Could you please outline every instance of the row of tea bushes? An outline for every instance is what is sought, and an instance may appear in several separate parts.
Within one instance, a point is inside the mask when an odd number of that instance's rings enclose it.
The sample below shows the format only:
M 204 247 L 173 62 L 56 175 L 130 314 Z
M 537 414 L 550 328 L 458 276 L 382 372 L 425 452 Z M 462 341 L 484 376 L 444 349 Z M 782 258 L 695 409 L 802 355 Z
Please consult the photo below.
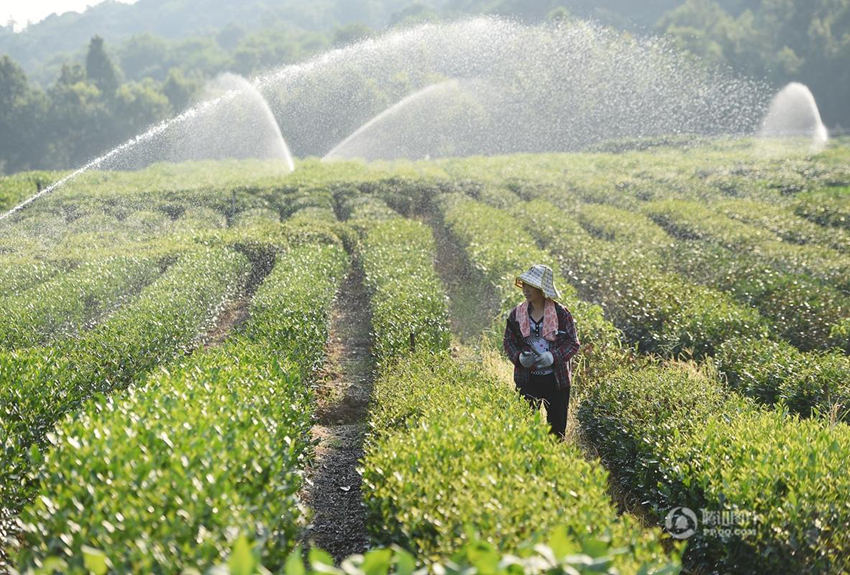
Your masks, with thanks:
M 372 353 L 379 364 L 398 356 L 416 347 L 432 350 L 443 350 L 449 348 L 450 336 L 446 296 L 434 268 L 435 244 L 431 229 L 421 222 L 396 217 L 391 219 L 362 221 L 363 235 L 357 248 L 357 254 L 364 273 L 364 282 L 371 295 L 372 328 L 374 341 Z
M 676 200 L 665 200 L 648 203 L 641 207 L 643 211 L 675 237 L 682 240 L 695 239 L 722 246 L 735 251 L 753 251 L 758 253 L 759 258 L 779 270 L 792 273 L 801 272 L 821 280 L 846 293 L 850 293 L 850 264 L 846 255 L 829 248 L 812 245 L 789 244 L 768 230 L 734 220 L 697 202 Z
M 777 270 L 754 255 L 696 241 L 678 241 L 667 250 L 666 265 L 697 283 L 708 285 L 732 294 L 736 299 L 756 307 L 764 317 L 769 318 L 773 332 L 802 350 L 827 349 L 836 345 L 850 352 L 850 342 L 835 337 L 833 331 L 850 313 L 850 297 L 841 291 L 805 274 Z
M 846 472 L 847 455 L 850 451 L 850 429 L 842 424 L 833 426 L 820 419 L 801 420 L 785 411 L 764 409 L 736 394 L 727 394 L 715 378 L 692 367 L 675 365 L 620 372 L 588 391 L 577 413 L 585 437 L 594 445 L 619 483 L 647 506 L 660 522 L 678 507 L 690 508 L 697 520 L 684 557 L 686 564 L 713 572 L 772 573 L 838 573 L 850 569 L 850 535 L 844 527 L 850 522 L 850 507 L 846 495 L 850 490 L 850 476 Z
M 526 403 L 505 382 L 483 374 L 478 367 L 463 367 L 446 355 L 429 350 L 394 364 L 376 381 L 369 439 L 363 461 L 364 496 L 368 510 L 367 525 L 382 526 L 373 533 L 378 542 L 394 542 L 414 550 L 421 560 L 440 562 L 479 539 L 501 550 L 521 549 L 528 540 L 560 527 L 566 544 L 600 567 L 615 568 L 621 573 L 639 573 L 676 565 L 678 558 L 665 555 L 659 529 L 641 529 L 631 517 L 618 515 L 607 493 L 607 472 L 596 462 L 588 461 L 575 444 L 554 442 L 540 413 L 531 418 Z
M 61 216 L 47 213 L 35 213 L 26 211 L 9 217 L 0 222 L 0 252 L 5 256 L 11 255 L 32 260 L 46 260 L 51 256 L 54 249 L 65 233 L 65 221 Z
M 174 175 L 192 173 L 194 180 L 180 177 L 168 182 L 150 178 L 160 169 L 156 166 L 137 173 L 88 173 L 74 179 L 0 225 L 0 251 L 10 250 L 31 255 L 40 254 L 46 257 L 79 248 L 90 253 L 93 248 L 104 250 L 114 246 L 124 249 L 131 244 L 168 236 L 191 240 L 191 233 L 234 225 L 243 225 L 258 212 L 278 213 L 278 206 L 270 199 L 281 196 L 276 189 L 279 181 L 269 180 L 257 185 L 241 185 L 231 189 L 222 184 L 230 175 L 215 183 L 215 178 L 228 171 L 224 165 L 208 166 L 206 174 L 201 166 L 183 166 L 173 169 Z M 162 188 L 151 187 L 155 180 Z
M 314 224 L 312 237 L 301 236 L 300 226 L 291 226 L 290 233 L 294 238 L 283 240 L 290 243 L 277 257 L 278 261 L 272 273 L 264 279 L 260 290 L 254 295 L 251 305 L 251 320 L 244 328 L 244 336 L 253 341 L 268 341 L 270 345 L 278 346 L 287 353 L 300 358 L 299 362 L 312 371 L 322 363 L 324 355 L 323 344 L 327 338 L 328 318 L 331 303 L 348 266 L 344 250 L 338 238 L 329 231 L 319 232 Z M 309 305 L 312 296 L 322 305 Z
M 337 192 L 336 199 L 337 210 L 345 220 L 355 223 L 355 227 L 360 228 L 368 227 L 370 221 L 383 220 L 398 218 L 399 214 L 380 198 L 372 195 L 361 194 L 358 190 L 343 189 Z
M 460 194 L 446 194 L 438 200 L 443 225 L 454 242 L 463 248 L 475 271 L 482 275 L 485 283 L 495 287 L 499 297 L 501 316 L 522 300 L 522 293 L 514 284 L 514 279 L 535 263 L 545 264 L 556 270 L 555 259 L 538 248 L 523 229 L 521 224 L 503 210 L 484 204 Z M 556 276 L 555 283 L 564 298 L 574 298 L 577 290 Z
M 604 240 L 626 245 L 632 249 L 656 261 L 655 256 L 676 241 L 659 226 L 639 211 L 623 209 L 612 205 L 583 203 L 576 206 L 571 218 L 592 236 Z M 571 233 L 576 231 L 575 225 L 571 224 L 569 229 Z M 567 209 L 561 211 L 570 213 Z
M 200 248 L 186 254 L 163 275 L 143 290 L 131 304 L 119 310 L 105 322 L 76 339 L 63 340 L 52 346 L 0 352 L 0 487 L 0 507 L 15 509 L 26 496 L 28 484 L 24 476 L 34 449 L 44 445 L 45 437 L 56 421 L 96 393 L 125 387 L 143 376 L 153 368 L 192 347 L 218 314 L 225 301 L 243 287 L 251 267 L 244 257 L 230 250 Z
M 255 160 L 186 162 L 178 164 L 157 164 L 141 170 L 129 171 L 107 171 L 89 170 L 72 179 L 31 206 L 35 209 L 61 214 L 70 220 L 89 212 L 103 212 L 122 220 L 133 212 L 144 210 L 160 211 L 175 219 L 188 207 L 206 207 L 222 214 L 230 214 L 253 208 L 270 206 L 269 197 L 275 197 L 281 174 L 279 167 L 267 162 L 265 166 Z
M 844 253 L 850 252 L 850 233 L 840 228 L 827 228 L 796 214 L 791 210 L 785 207 L 751 200 L 735 199 L 715 203 L 711 208 L 729 218 L 766 229 L 781 238 L 785 241 L 801 245 L 812 244 L 828 247 Z
M 42 345 L 50 341 L 82 332 L 91 323 L 130 301 L 137 292 L 151 282 L 162 272 L 158 261 L 130 256 L 113 256 L 102 260 L 83 263 L 73 270 L 60 276 L 14 296 L 0 297 L 0 345 L 7 349 Z
M 732 339 L 723 343 L 715 359 L 718 368 L 733 389 L 769 405 L 782 401 L 789 410 L 804 417 L 819 415 L 826 418 L 850 421 L 850 358 L 839 351 L 823 352 L 802 352 L 784 341 L 754 340 L 744 341 Z
M 783 397 L 791 410 L 806 417 L 812 415 L 814 407 L 822 414 L 828 414 L 835 404 L 850 407 L 846 381 L 848 375 L 846 355 L 832 353 L 803 352 L 786 343 L 766 339 L 771 334 L 755 310 L 736 304 L 725 294 L 686 282 L 677 275 L 654 270 L 658 260 L 654 253 L 632 248 L 626 243 L 627 233 L 618 231 L 615 224 L 602 224 L 596 215 L 618 209 L 614 208 L 582 210 L 582 214 L 589 213 L 600 230 L 611 230 L 617 239 L 614 245 L 586 235 L 573 227 L 571 233 L 559 236 L 553 231 L 568 226 L 569 218 L 552 206 L 538 201 L 513 209 L 520 218 L 535 214 L 533 232 L 561 257 L 574 282 L 588 290 L 585 297 L 601 299 L 609 316 L 628 338 L 639 343 L 644 350 L 668 354 L 681 351 L 686 344 L 695 357 L 718 356 L 716 360 L 734 388 L 741 393 L 771 404 Z M 647 244 L 660 246 L 664 243 L 660 236 L 646 234 Z M 640 215 L 622 220 L 635 223 L 635 230 L 641 230 Z
M 47 261 L 15 254 L 0 254 L 0 298 L 13 297 L 27 290 L 37 286 L 50 279 L 61 271 L 67 271 L 70 265 L 62 265 L 58 262 Z
M 61 178 L 62 172 L 32 171 L 1 177 L 0 178 L 0 213 L 6 212 L 25 200 L 39 192 Z
M 796 197 L 792 207 L 796 214 L 820 225 L 841 229 L 850 233 L 850 185 L 831 189 L 805 193 Z
M 585 229 L 595 237 L 615 242 L 622 252 L 643 259 L 665 271 L 679 274 L 691 282 L 726 292 L 740 302 L 756 308 L 774 333 L 803 350 L 823 349 L 838 345 L 850 351 L 848 340 L 836 336 L 832 332 L 850 312 L 850 299 L 838 290 L 804 274 L 780 271 L 761 260 L 758 256 L 696 240 L 676 240 L 642 213 L 629 211 L 606 205 L 584 204 L 578 208 L 578 220 Z M 625 269 L 640 267 L 636 262 L 631 262 Z
M 53 563 L 63 572 L 84 572 L 93 549 L 113 573 L 178 572 L 184 569 L 209 569 L 226 559 L 239 535 L 249 539 L 263 566 L 278 570 L 293 546 L 300 526 L 306 519 L 296 497 L 302 486 L 302 471 L 311 446 L 312 398 L 305 380 L 322 354 L 332 302 L 347 268 L 347 256 L 337 240 L 285 248 L 251 302 L 249 321 L 219 348 L 201 351 L 174 366 L 162 369 L 129 390 L 90 402 L 80 416 L 63 420 L 49 438 L 53 448 L 40 459 L 37 474 L 41 494 L 21 514 L 23 546 L 17 556 L 21 570 Z

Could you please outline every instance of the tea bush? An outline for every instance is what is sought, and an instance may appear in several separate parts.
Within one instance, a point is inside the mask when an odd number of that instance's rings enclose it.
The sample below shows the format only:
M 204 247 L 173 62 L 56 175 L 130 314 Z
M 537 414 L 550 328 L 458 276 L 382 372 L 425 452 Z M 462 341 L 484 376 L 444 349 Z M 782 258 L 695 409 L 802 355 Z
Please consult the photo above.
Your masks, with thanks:
M 373 339 L 373 354 L 378 362 L 384 362 L 417 347 L 433 350 L 448 349 L 450 338 L 446 295 L 434 268 L 435 245 L 431 229 L 422 223 L 397 217 L 381 221 L 363 220 L 364 234 L 358 245 L 357 256 L 363 268 L 365 285 L 370 292 Z
M 16 296 L 0 298 L 0 313 L 3 317 L 3 322 L 0 326 L 0 345 L 7 349 L 45 344 L 51 340 L 82 332 L 90 322 L 95 322 L 130 300 L 141 289 L 160 274 L 160 266 L 156 260 L 131 257 L 113 257 L 104 260 L 84 263 L 72 271 L 39 285 Z
M 721 572 L 798 573 L 840 572 L 848 568 L 848 533 L 834 527 L 848 523 L 850 513 L 845 496 L 850 486 L 842 454 L 850 448 L 850 434 L 846 425 L 831 426 L 815 418 L 803 421 L 782 411 L 761 409 L 743 397 L 727 393 L 715 379 L 692 368 L 674 366 L 620 372 L 590 390 L 577 411 L 582 430 L 620 483 L 648 505 L 660 521 L 672 508 L 687 507 L 706 518 L 717 512 L 746 518 L 746 524 L 731 525 L 729 529 L 711 529 L 711 520 L 704 520 L 689 540 L 684 559 L 687 565 L 704 565 Z
M 839 346 L 850 351 L 850 342 L 834 338 L 831 330 L 850 314 L 850 298 L 839 290 L 809 276 L 796 272 L 784 272 L 774 268 L 750 254 L 693 241 L 679 241 L 665 251 L 662 259 L 666 268 L 674 270 L 696 283 L 706 285 L 730 294 L 737 300 L 755 307 L 768 321 L 773 333 L 804 351 Z
M 723 343 L 715 360 L 719 370 L 727 379 L 732 388 L 768 404 L 783 401 L 791 411 L 807 417 L 817 413 L 828 418 L 834 408 L 838 410 L 835 416 L 850 422 L 850 358 L 839 352 L 804 353 L 785 342 L 764 340 L 741 341 L 732 339 Z
M 850 293 L 850 265 L 846 256 L 827 247 L 789 244 L 768 230 L 740 222 L 713 211 L 708 207 L 692 201 L 664 200 L 646 204 L 643 209 L 655 221 L 678 239 L 694 239 L 716 244 L 734 251 L 754 251 L 762 261 L 779 270 L 790 273 L 801 272 L 824 281 L 846 293 Z
M 796 214 L 818 224 L 850 231 L 850 185 L 829 190 L 822 190 L 801 194 L 794 200 L 793 209 Z
M 674 356 L 687 352 L 696 357 L 711 355 L 724 338 L 739 336 L 757 337 L 763 333 L 763 320 L 756 311 L 736 303 L 726 294 L 689 283 L 678 275 L 659 270 L 656 258 L 631 242 L 610 242 L 589 236 L 570 215 L 547 202 L 539 200 L 515 207 L 512 212 L 518 221 L 526 222 L 528 231 L 560 261 L 559 267 L 574 285 L 580 286 L 580 294 L 587 300 L 601 302 L 609 320 L 622 330 L 627 340 L 638 343 L 640 350 Z

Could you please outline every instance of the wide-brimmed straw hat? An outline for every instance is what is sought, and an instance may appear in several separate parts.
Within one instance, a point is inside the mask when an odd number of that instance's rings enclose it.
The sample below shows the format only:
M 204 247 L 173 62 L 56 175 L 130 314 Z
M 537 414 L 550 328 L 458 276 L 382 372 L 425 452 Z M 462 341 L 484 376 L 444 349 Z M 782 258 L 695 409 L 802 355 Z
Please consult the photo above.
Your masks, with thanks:
M 535 264 L 527 271 L 516 278 L 515 283 L 517 287 L 521 287 L 525 284 L 541 289 L 546 297 L 552 299 L 560 299 L 561 295 L 554 285 L 554 275 L 552 269 L 548 266 L 541 264 Z

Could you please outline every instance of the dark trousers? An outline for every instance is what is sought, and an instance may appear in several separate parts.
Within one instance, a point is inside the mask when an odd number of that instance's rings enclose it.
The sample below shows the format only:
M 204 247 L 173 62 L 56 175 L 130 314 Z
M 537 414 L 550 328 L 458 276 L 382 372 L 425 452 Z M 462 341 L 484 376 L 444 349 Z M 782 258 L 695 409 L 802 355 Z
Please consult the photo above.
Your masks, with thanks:
M 545 404 L 547 412 L 547 420 L 550 425 L 550 433 L 555 434 L 562 439 L 565 435 L 570 389 L 558 390 L 556 387 L 554 374 L 536 376 L 532 374 L 527 384 L 517 389 L 531 406 L 532 411 L 537 411 L 540 407 L 541 403 Z

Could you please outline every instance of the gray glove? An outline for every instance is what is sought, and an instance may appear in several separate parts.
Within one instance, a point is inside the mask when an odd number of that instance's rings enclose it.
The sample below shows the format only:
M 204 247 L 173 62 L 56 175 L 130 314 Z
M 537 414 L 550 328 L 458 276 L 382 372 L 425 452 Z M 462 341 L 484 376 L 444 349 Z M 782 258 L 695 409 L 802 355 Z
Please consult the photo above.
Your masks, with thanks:
M 534 364 L 534 368 L 541 369 L 549 367 L 553 365 L 554 359 L 552 353 L 547 351 L 538 356 L 537 360 Z
M 525 350 L 520 353 L 519 358 L 519 362 L 523 367 L 528 368 L 532 366 L 539 357 L 531 351 Z

